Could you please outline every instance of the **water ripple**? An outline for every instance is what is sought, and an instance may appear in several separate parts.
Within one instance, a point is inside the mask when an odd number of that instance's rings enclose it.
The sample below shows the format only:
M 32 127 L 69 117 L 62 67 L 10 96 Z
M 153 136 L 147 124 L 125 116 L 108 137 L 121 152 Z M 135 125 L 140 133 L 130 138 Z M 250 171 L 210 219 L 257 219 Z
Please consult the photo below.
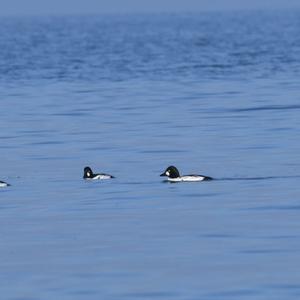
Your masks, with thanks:
M 218 178 L 214 178 L 215 180 L 222 181 L 255 181 L 264 180 L 281 179 L 299 178 L 300 178 L 300 175 L 289 175 L 285 176 L 267 176 L 249 177 L 230 177 Z
M 225 110 L 225 111 L 232 112 L 246 112 L 265 111 L 290 110 L 298 110 L 300 109 L 300 105 L 269 105 L 267 106 L 259 106 L 255 107 L 241 108 Z

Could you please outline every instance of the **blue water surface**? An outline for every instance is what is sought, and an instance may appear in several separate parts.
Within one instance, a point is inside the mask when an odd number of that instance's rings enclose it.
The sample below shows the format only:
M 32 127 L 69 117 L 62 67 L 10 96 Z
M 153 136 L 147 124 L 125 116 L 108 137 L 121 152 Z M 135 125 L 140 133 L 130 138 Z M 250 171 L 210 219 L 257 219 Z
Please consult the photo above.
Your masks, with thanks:
M 0 189 L 0 295 L 4 300 L 151 299 L 217 300 L 298 300 L 300 296 L 300 141 L 300 12 L 275 12 L 89 16 L 81 17 L 29 17 L 0 19 L 0 154 L 1 158 L 0 179 L 9 182 L 11 187 Z M 199 173 L 217 178 L 212 182 L 168 184 L 158 176 L 170 164 L 176 165 L 182 173 Z M 115 175 L 116 179 L 103 182 L 85 182 L 82 178 L 85 165 Z

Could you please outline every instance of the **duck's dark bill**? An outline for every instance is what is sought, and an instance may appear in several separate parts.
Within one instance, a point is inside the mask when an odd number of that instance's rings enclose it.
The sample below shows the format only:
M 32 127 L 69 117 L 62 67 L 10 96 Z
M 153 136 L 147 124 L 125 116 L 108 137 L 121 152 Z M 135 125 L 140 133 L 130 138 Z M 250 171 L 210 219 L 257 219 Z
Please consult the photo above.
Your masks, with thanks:
M 164 173 L 160 174 L 161 178 L 163 176 L 168 176 Z

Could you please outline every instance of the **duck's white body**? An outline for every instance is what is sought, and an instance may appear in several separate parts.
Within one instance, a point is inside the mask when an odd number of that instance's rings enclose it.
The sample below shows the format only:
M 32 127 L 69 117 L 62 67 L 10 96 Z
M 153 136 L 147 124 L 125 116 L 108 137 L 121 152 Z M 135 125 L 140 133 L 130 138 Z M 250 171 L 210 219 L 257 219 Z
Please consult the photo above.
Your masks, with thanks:
M 167 180 L 171 182 L 190 182 L 201 181 L 206 180 L 206 177 L 205 176 L 197 175 L 185 175 L 187 176 L 182 176 L 175 178 L 170 178 L 169 176 Z
M 104 174 L 95 174 L 95 176 L 90 178 L 84 178 L 87 180 L 102 180 L 114 178 L 110 175 Z

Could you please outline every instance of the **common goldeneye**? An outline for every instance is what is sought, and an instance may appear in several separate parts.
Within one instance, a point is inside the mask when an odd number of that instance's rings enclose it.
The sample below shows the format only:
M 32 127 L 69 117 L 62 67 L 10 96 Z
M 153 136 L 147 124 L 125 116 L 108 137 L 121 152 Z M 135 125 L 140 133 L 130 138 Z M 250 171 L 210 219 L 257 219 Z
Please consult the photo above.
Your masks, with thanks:
M 10 186 L 10 184 L 6 183 L 7 182 L 0 181 L 0 188 Z
M 83 178 L 87 180 L 99 180 L 115 178 L 114 176 L 107 174 L 102 173 L 96 174 L 95 175 L 90 167 L 85 167 L 84 170 L 84 174 Z
M 168 177 L 168 181 L 173 182 L 179 182 L 183 181 L 190 182 L 199 181 L 203 181 L 212 180 L 213 178 L 207 176 L 201 175 L 188 175 L 180 176 L 179 172 L 177 168 L 173 166 L 170 166 L 165 170 L 166 171 L 159 176 L 166 176 Z

